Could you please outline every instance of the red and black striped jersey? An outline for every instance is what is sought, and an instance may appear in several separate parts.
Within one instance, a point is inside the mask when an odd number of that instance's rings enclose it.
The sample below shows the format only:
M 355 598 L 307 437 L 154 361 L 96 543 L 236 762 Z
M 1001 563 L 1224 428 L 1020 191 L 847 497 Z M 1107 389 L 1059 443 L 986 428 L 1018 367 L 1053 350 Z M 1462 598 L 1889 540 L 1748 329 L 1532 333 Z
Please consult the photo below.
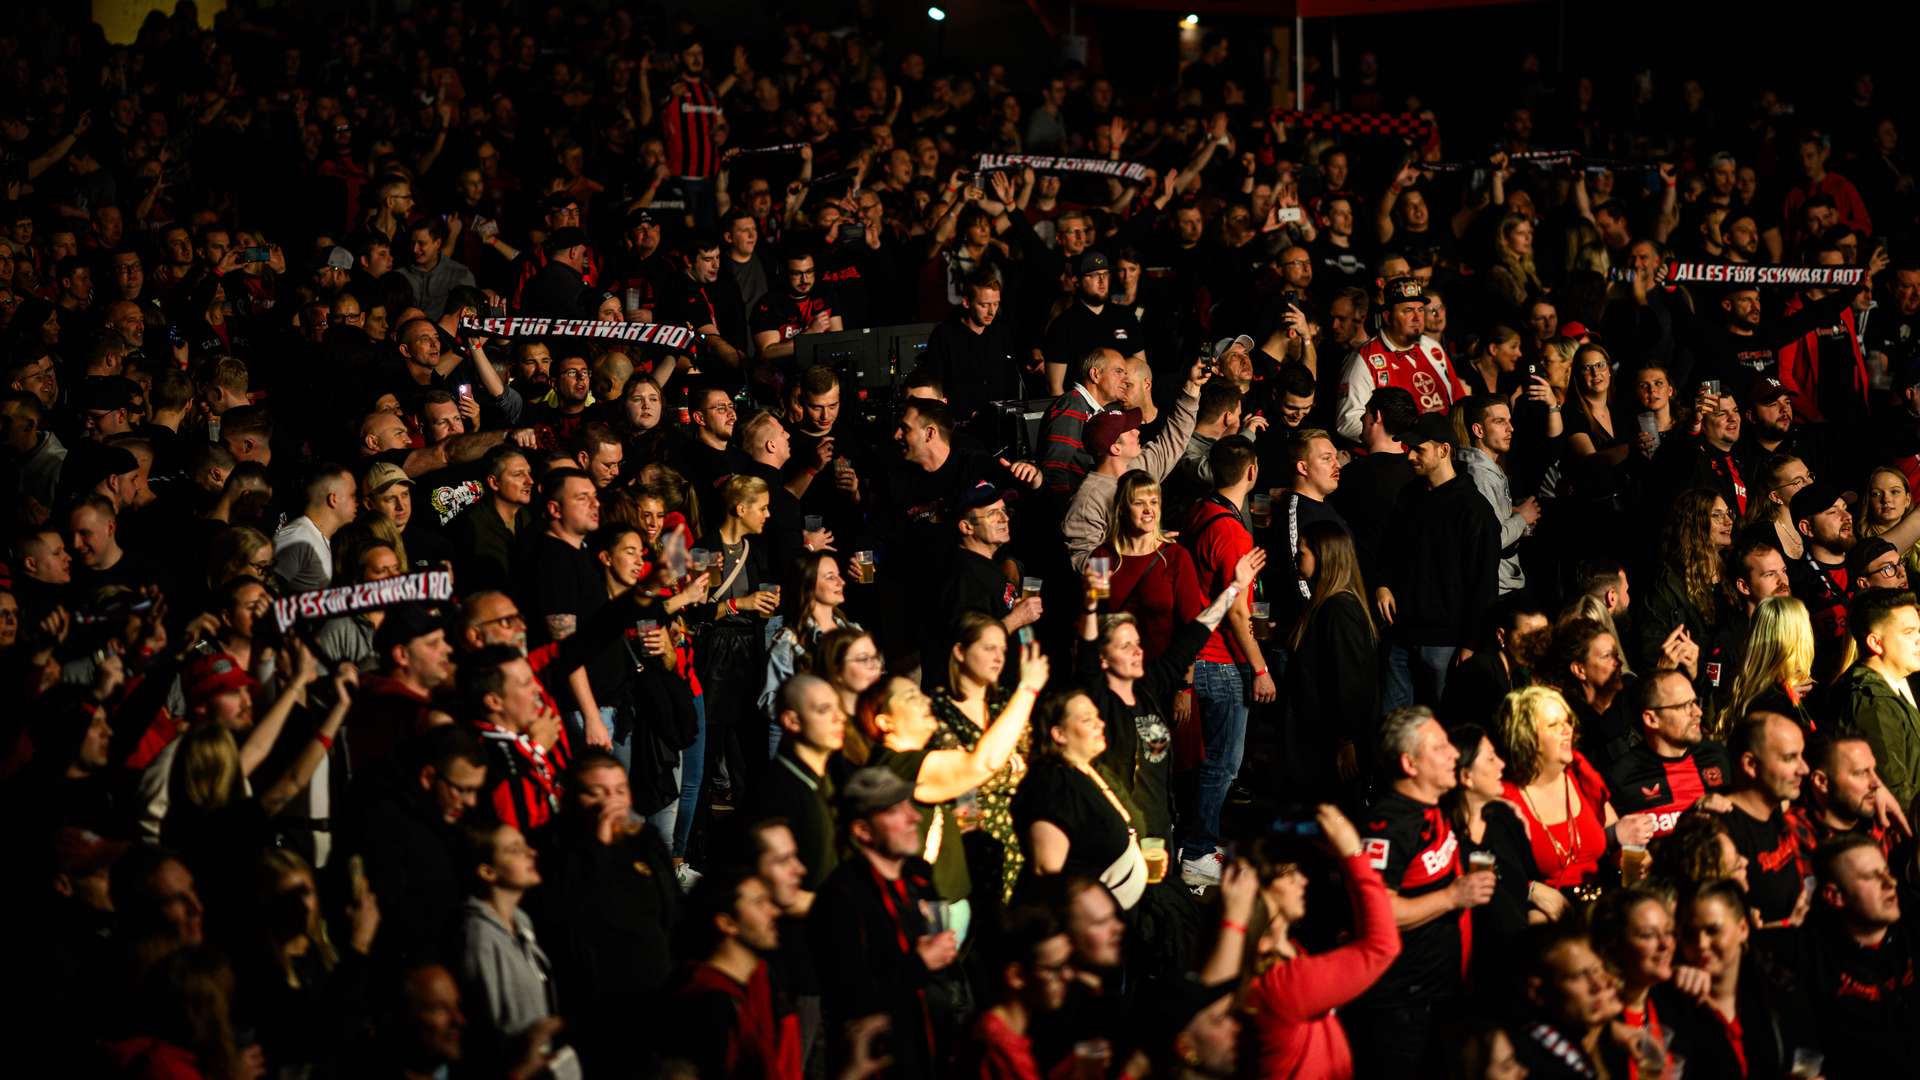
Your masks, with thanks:
M 1656 837 L 1673 831 L 1680 815 L 1705 795 L 1723 790 L 1731 781 L 1731 763 L 1725 748 L 1717 742 L 1702 741 L 1676 758 L 1661 757 L 1646 743 L 1637 743 L 1610 767 L 1606 778 L 1614 809 L 1621 815 L 1644 813 L 1654 815 Z
M 1392 790 L 1369 807 L 1360 827 L 1364 854 L 1390 890 L 1406 899 L 1448 888 L 1460 872 L 1459 840 L 1440 806 L 1421 803 Z M 1471 923 L 1468 910 L 1461 910 L 1456 917 L 1443 917 L 1402 932 L 1402 953 L 1364 998 L 1378 1005 L 1447 997 L 1460 988 L 1471 949 Z
M 716 175 L 719 170 L 720 152 L 716 140 L 716 128 L 723 110 L 713 89 L 701 78 L 683 78 L 676 88 L 686 91 L 671 96 L 662 114 L 662 128 L 665 136 L 668 165 L 674 176 L 705 178 Z

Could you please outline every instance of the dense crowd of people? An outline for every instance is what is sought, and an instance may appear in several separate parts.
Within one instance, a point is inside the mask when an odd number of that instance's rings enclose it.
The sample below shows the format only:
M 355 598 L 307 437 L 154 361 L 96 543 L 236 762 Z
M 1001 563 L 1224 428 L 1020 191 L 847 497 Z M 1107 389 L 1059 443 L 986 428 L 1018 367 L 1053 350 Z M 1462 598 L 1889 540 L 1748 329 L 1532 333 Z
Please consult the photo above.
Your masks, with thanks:
M 1920 211 L 1898 121 L 1865 72 L 1817 102 L 1739 87 L 1522 78 L 1483 140 L 1399 87 L 1373 56 L 1290 112 L 1238 42 L 1216 33 L 1163 85 L 1073 62 L 1041 73 L 912 50 L 877 25 L 733 27 L 496 3 L 433 4 L 365 30 L 232 3 L 205 30 L 184 0 L 124 46 L 37 9 L 0 34 L 0 475 L 10 502 L 0 590 L 0 797 L 7 804 L 15 1035 L 72 1074 L 176 1080 L 323 1077 L 1415 1077 L 1809 1078 L 1901 1075 L 1920 1054 L 1920 986 L 1908 923 L 1920 789 L 1920 514 Z

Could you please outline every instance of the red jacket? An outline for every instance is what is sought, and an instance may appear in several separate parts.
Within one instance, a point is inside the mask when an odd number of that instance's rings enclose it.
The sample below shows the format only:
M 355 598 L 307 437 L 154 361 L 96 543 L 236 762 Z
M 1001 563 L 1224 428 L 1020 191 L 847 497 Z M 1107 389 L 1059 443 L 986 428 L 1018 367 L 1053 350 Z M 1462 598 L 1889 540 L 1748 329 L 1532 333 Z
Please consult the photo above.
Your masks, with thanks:
M 1780 346 L 1776 353 L 1778 378 L 1792 392 L 1795 416 L 1805 422 L 1823 422 L 1822 393 L 1830 403 L 1846 391 L 1834 386 L 1821 386 L 1820 356 L 1824 339 L 1846 338 L 1841 344 L 1852 352 L 1852 362 L 1846 374 L 1851 384 L 1852 400 L 1859 402 L 1862 411 L 1869 400 L 1869 382 L 1865 359 L 1859 345 L 1856 311 L 1850 305 L 1842 308 L 1837 323 L 1814 329 Z M 1786 304 L 1782 315 L 1790 316 L 1800 311 L 1807 301 L 1797 295 Z
M 1257 1075 L 1265 1080 L 1296 1078 L 1303 1080 L 1349 1080 L 1355 1071 L 1348 1040 L 1333 1011 L 1360 996 L 1385 972 L 1399 954 L 1401 946 L 1390 897 L 1380 877 L 1364 853 L 1344 859 L 1349 894 L 1355 910 L 1356 939 L 1319 956 L 1303 954 L 1269 968 L 1250 985 L 1248 999 L 1254 1010 L 1253 1025 L 1259 1063 Z

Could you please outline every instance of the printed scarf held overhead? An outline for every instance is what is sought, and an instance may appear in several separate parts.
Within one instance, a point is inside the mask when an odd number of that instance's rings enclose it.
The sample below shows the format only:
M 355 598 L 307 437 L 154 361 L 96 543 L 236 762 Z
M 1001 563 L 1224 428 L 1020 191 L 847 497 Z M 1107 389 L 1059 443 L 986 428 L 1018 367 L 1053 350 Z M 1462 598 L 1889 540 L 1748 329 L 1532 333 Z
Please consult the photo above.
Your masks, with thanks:
M 518 316 L 461 319 L 460 329 L 496 337 L 582 337 L 641 344 L 653 344 L 674 349 L 689 349 L 695 339 L 695 332 L 690 327 L 651 323 L 613 322 L 597 320 Z

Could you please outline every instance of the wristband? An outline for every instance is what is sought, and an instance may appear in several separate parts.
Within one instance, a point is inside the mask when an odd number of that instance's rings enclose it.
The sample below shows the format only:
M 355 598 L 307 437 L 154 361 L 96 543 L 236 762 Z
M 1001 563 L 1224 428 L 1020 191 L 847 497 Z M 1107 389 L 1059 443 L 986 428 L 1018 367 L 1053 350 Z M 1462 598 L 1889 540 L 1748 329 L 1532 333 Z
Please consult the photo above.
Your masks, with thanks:
M 324 750 L 330 752 L 333 747 L 334 739 L 323 733 L 316 732 L 313 739 L 322 746 Z
M 726 602 L 730 613 L 738 614 L 737 600 L 730 598 Z
M 1218 924 L 1222 929 L 1235 931 L 1243 935 L 1248 934 L 1248 929 L 1246 925 L 1223 917 Z
M 1255 679 L 1266 676 L 1270 673 L 1268 668 L 1263 667 L 1254 672 Z

